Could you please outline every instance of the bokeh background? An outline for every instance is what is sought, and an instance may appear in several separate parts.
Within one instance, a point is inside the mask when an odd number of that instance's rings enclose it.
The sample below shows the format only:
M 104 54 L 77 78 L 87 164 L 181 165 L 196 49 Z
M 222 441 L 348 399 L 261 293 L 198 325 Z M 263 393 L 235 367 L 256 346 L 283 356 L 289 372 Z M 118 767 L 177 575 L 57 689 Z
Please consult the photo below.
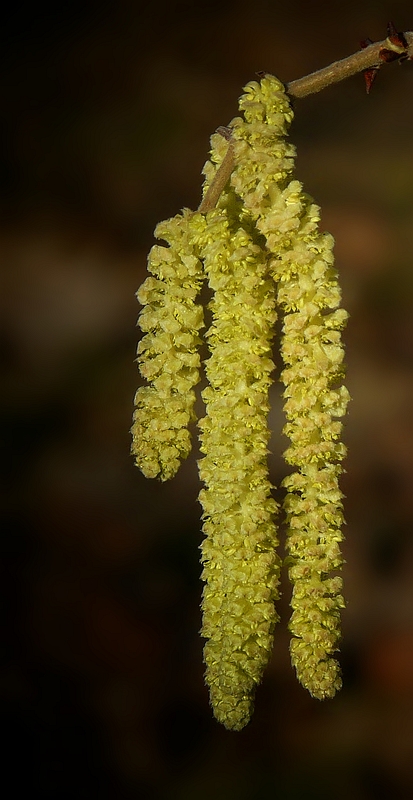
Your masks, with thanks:
M 253 722 L 242 733 L 227 732 L 213 720 L 203 682 L 198 549 L 201 540 L 196 451 L 169 485 L 144 480 L 129 456 L 133 396 L 138 383 L 135 361 L 137 304 L 134 294 L 144 276 L 155 225 L 184 207 L 197 207 L 210 133 L 235 116 L 242 85 L 263 68 L 287 82 L 355 51 L 363 38 L 383 39 L 390 18 L 401 31 L 413 29 L 412 3 L 350 0 L 345 3 L 261 0 L 138 3 L 132 0 L 48 4 L 11 2 L 3 11 L 0 38 L 1 193 L 0 239 L 2 315 L 0 337 L 2 364 L 1 418 L 3 437 L 2 616 L 0 688 L 3 741 L 0 759 L 4 797 L 177 800 L 278 800 L 412 798 L 413 786 L 413 62 L 385 66 L 367 97 L 361 75 L 297 103 L 292 137 L 298 148 L 297 174 L 323 208 L 323 227 L 334 234 L 345 305 L 352 315 L 345 335 L 351 404 L 344 431 L 349 452 L 342 484 L 346 497 L 346 610 L 343 616 L 343 690 L 333 701 L 315 702 L 296 682 L 288 658 L 288 585 L 285 579 L 273 657 L 258 692 Z M 277 485 L 285 475 L 280 390 L 273 389 L 271 476 Z

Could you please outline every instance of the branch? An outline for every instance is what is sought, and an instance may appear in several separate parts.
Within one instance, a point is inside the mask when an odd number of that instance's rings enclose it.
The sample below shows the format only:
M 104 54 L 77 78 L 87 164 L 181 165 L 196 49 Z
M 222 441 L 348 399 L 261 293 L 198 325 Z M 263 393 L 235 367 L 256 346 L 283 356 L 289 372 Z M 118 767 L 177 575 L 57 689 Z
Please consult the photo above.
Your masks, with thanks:
M 388 38 L 380 42 L 374 43 L 347 57 L 309 75 L 286 84 L 286 92 L 293 97 L 301 98 L 313 93 L 317 93 L 326 87 L 367 69 L 380 66 L 388 60 L 394 60 L 402 56 L 413 57 L 413 32 L 408 32 L 403 34 L 407 44 L 406 49 L 396 45 Z M 394 59 L 383 58 L 383 51 L 392 51 L 395 55 Z
M 377 69 L 385 63 L 394 60 L 409 58 L 413 60 L 413 31 L 395 36 L 390 35 L 383 41 L 371 44 L 349 56 L 328 66 L 299 79 L 286 83 L 286 91 L 292 97 L 301 98 L 313 93 L 316 93 L 329 86 L 360 72 L 370 69 Z M 235 164 L 233 143 L 229 140 L 228 150 L 205 196 L 199 206 L 198 211 L 205 213 L 215 207 L 221 193 L 230 177 Z
M 205 196 L 198 207 L 198 211 L 205 213 L 214 208 L 225 186 L 229 179 L 235 164 L 235 156 L 233 140 L 229 139 L 229 143 L 228 148 L 223 160 L 212 181 Z

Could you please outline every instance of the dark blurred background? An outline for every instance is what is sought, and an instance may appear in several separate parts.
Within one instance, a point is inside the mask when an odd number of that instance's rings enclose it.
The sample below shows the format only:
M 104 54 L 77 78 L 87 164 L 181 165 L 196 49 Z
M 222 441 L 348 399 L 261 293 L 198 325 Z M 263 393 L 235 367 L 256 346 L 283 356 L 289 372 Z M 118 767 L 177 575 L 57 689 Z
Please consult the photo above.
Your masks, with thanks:
M 75 1 L 68 4 L 10 3 L 3 10 L 0 36 L 1 196 L 0 242 L 3 308 L 0 335 L 2 366 L 1 418 L 3 431 L 2 617 L 0 687 L 3 741 L 1 767 L 3 797 L 172 800 L 328 800 L 404 799 L 413 797 L 413 63 L 386 65 L 367 97 L 361 75 L 297 103 L 292 137 L 298 148 L 298 176 L 323 208 L 323 227 L 334 234 L 345 305 L 352 315 L 345 334 L 351 403 L 344 433 L 349 452 L 342 484 L 346 497 L 346 610 L 343 616 L 343 691 L 332 701 L 316 702 L 298 685 L 289 664 L 287 627 L 289 591 L 285 578 L 273 658 L 259 689 L 253 721 L 242 733 L 227 732 L 213 720 L 203 682 L 198 549 L 201 540 L 196 451 L 170 484 L 146 481 L 134 467 L 129 452 L 133 396 L 138 383 L 135 361 L 137 304 L 134 294 L 144 276 L 155 223 L 199 202 L 202 169 L 211 133 L 235 115 L 242 86 L 264 68 L 286 82 L 356 51 L 362 38 L 383 39 L 390 18 L 400 30 L 413 30 L 413 8 L 410 1 L 282 2 L 275 0 L 148 3 Z M 280 391 L 273 389 L 271 475 L 278 485 L 284 474 Z

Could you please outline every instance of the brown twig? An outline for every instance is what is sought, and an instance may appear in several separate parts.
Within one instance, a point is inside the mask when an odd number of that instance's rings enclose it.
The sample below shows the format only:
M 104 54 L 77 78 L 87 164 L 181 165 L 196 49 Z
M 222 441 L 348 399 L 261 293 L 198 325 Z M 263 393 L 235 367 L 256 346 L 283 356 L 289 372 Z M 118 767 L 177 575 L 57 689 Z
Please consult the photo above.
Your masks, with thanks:
M 408 48 L 404 51 L 395 47 L 389 39 L 372 44 L 350 56 L 297 80 L 289 82 L 286 86 L 287 93 L 296 98 L 301 98 L 313 93 L 316 93 L 329 86 L 371 67 L 382 65 L 386 61 L 380 57 L 380 50 L 393 50 L 399 57 L 405 53 L 408 57 L 413 57 L 413 32 L 408 32 L 404 34 Z
M 311 94 L 316 93 L 329 86 L 353 75 L 373 67 L 378 67 L 390 60 L 385 54 L 391 51 L 395 54 L 394 58 L 413 58 L 413 31 L 402 34 L 407 46 L 403 47 L 393 41 L 391 36 L 380 42 L 374 43 L 339 61 L 334 62 L 330 65 L 306 76 L 286 84 L 286 90 L 289 95 L 296 98 L 301 98 Z M 228 150 L 205 196 L 199 206 L 198 211 L 205 213 L 215 207 L 220 195 L 229 179 L 234 167 L 234 149 L 233 142 L 229 140 Z
M 198 211 L 205 213 L 215 207 L 216 204 L 225 186 L 229 179 L 234 167 L 234 142 L 230 138 L 228 148 L 223 160 L 212 181 L 205 196 L 198 207 Z

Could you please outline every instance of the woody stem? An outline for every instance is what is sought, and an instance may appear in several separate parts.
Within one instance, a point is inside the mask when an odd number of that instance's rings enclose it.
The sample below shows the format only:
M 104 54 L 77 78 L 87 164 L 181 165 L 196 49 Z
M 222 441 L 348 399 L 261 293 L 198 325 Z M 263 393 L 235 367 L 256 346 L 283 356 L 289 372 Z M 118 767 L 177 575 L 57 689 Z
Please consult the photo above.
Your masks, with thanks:
M 316 93 L 333 84 L 372 67 L 381 66 L 385 61 L 381 60 L 380 53 L 381 49 L 393 50 L 399 56 L 404 55 L 413 59 L 413 32 L 407 32 L 403 34 L 408 46 L 404 51 L 387 39 L 370 45 L 343 59 L 332 63 L 328 66 L 299 79 L 286 83 L 286 91 L 292 97 L 301 98 L 313 93 Z M 229 179 L 234 167 L 234 147 L 230 140 L 228 150 L 205 196 L 199 206 L 198 211 L 205 213 L 214 208 L 224 187 Z

